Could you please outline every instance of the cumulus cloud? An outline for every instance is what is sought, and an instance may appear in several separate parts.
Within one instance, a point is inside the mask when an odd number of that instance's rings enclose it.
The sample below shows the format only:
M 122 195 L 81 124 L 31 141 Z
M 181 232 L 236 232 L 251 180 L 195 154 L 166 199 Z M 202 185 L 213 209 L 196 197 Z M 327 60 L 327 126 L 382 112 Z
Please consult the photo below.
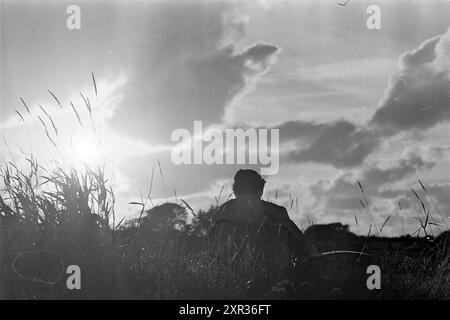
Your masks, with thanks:
M 220 109 L 216 110 L 216 118 L 211 120 L 219 120 L 224 111 L 224 108 L 244 95 L 253 89 L 259 77 L 266 73 L 271 65 L 276 62 L 276 57 L 280 50 L 277 46 L 262 42 L 258 42 L 240 51 L 239 51 L 235 44 L 230 43 L 216 52 L 212 56 L 193 59 L 189 64 L 194 79 L 201 89 L 213 96 L 215 100 L 220 102 Z M 203 110 L 204 114 L 209 110 Z
M 310 122 L 306 121 L 289 121 L 277 126 L 281 133 L 280 137 L 283 143 L 297 140 L 300 138 L 307 138 L 312 139 L 313 137 L 317 138 L 320 133 L 327 127 L 327 124 Z
M 310 191 L 316 202 L 316 207 L 321 207 L 322 213 L 339 220 L 344 216 L 352 217 L 356 212 L 364 211 L 361 201 L 366 205 L 366 199 L 378 224 L 382 222 L 389 215 L 397 215 L 399 210 L 403 210 L 403 214 L 408 217 L 414 217 L 421 209 L 417 211 L 417 200 L 408 186 L 407 182 L 410 177 L 424 170 L 429 170 L 435 166 L 437 162 L 430 159 L 424 160 L 418 153 L 410 152 L 402 159 L 390 167 L 381 167 L 380 164 L 362 169 L 357 172 L 346 172 L 342 173 L 332 180 L 321 180 L 311 186 Z M 450 203 L 444 195 L 448 188 L 431 184 L 427 188 L 429 193 L 442 208 L 447 208 Z M 426 201 L 426 196 L 421 194 L 419 184 L 417 180 L 411 184 Z M 367 199 L 364 198 L 358 185 L 358 180 L 363 187 Z M 435 161 L 440 155 L 436 155 Z M 395 185 L 401 185 L 397 189 Z
M 362 179 L 366 184 L 368 184 L 379 186 L 383 184 L 390 183 L 401 180 L 422 169 L 431 169 L 435 164 L 435 162 L 430 162 L 424 161 L 420 156 L 414 155 L 407 159 L 401 159 L 397 165 L 393 167 L 385 169 L 381 169 L 376 167 L 372 167 L 363 172 Z
M 285 123 L 279 126 L 280 132 L 281 143 L 295 142 L 295 149 L 283 153 L 283 161 L 294 162 L 313 162 L 333 165 L 334 167 L 341 168 L 352 167 L 361 164 L 367 156 L 378 146 L 380 139 L 380 134 L 376 131 L 361 128 L 351 122 L 344 120 L 323 124 L 302 121 Z
M 446 183 L 434 183 L 428 186 L 427 187 L 427 191 L 437 204 L 437 208 L 442 214 L 448 216 L 444 218 L 449 218 L 448 212 L 450 212 L 450 184 Z M 447 222 L 450 223 L 450 221 Z
M 146 5 L 152 14 L 138 25 L 139 29 L 126 31 L 136 35 L 126 46 L 140 49 L 129 58 L 134 64 L 131 68 L 131 80 L 127 89 L 124 107 L 113 121 L 114 127 L 134 136 L 144 136 L 157 144 L 170 142 L 171 131 L 178 128 L 190 128 L 194 120 L 202 120 L 205 125 L 222 122 L 222 117 L 226 108 L 251 90 L 259 79 L 275 61 L 280 49 L 274 45 L 262 42 L 258 42 L 244 48 L 239 45 L 239 41 L 245 34 L 246 25 L 251 22 L 249 17 L 239 11 L 233 2 L 197 1 L 186 3 L 182 1 L 171 1 L 167 3 L 151 2 Z M 139 19 L 143 16 L 139 8 L 131 7 L 130 19 Z
M 401 132 L 417 129 L 427 129 L 445 121 L 449 120 L 450 96 L 450 29 L 446 34 L 429 39 L 422 43 L 417 49 L 406 52 L 399 57 L 399 71 L 391 76 L 383 97 L 371 120 L 362 127 L 346 120 L 342 120 L 321 124 L 302 121 L 290 121 L 280 125 L 280 139 L 284 142 L 295 142 L 296 149 L 284 153 L 284 160 L 296 162 L 315 162 L 332 165 L 337 168 L 354 167 L 363 163 L 367 156 L 376 150 L 385 138 L 389 138 Z
M 317 197 L 323 195 L 342 197 L 347 197 L 353 194 L 357 194 L 359 189 L 356 185 L 358 180 L 363 186 L 369 195 L 377 197 L 383 194 L 384 188 L 387 184 L 392 185 L 396 182 L 401 181 L 409 177 L 410 175 L 422 170 L 430 169 L 436 165 L 436 161 L 431 160 L 425 160 L 418 154 L 410 152 L 405 158 L 400 160 L 392 166 L 383 168 L 376 164 L 363 169 L 358 172 L 345 172 L 332 181 L 320 181 L 311 187 Z
M 419 48 L 406 52 L 400 56 L 398 73 L 391 76 L 389 83 L 379 107 L 373 116 L 372 123 L 385 128 L 389 128 L 395 131 L 414 129 L 427 129 L 439 123 L 449 120 L 450 96 L 450 28 L 446 34 L 429 39 L 422 43 Z
M 226 45 L 231 42 L 234 42 L 245 36 L 245 32 L 246 28 L 250 23 L 250 16 L 242 12 L 238 6 L 233 9 L 231 9 L 225 12 L 222 17 L 223 25 L 222 39 L 219 43 L 219 47 Z
M 371 153 L 379 143 L 379 137 L 371 131 L 358 128 L 354 123 L 342 120 L 324 126 L 318 135 L 306 149 L 292 151 L 288 156 L 290 161 L 306 161 L 330 164 L 338 168 L 349 167 L 355 166 L 361 164 L 367 155 Z

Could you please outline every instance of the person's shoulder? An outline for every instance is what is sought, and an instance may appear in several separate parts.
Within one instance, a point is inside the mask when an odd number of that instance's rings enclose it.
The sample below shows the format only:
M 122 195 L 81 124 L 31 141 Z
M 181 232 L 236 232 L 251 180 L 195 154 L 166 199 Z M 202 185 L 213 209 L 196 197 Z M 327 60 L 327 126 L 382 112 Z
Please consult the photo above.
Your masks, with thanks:
M 266 201 L 262 200 L 262 202 L 265 208 L 266 208 L 273 212 L 287 212 L 286 208 L 282 206 L 280 206 L 271 202 Z
M 288 213 L 285 207 L 277 205 L 273 203 L 266 201 L 263 200 L 262 202 L 266 212 L 271 218 L 274 222 L 279 223 L 287 223 L 290 221 Z
M 217 211 L 217 217 L 221 217 L 222 216 L 228 211 L 233 209 L 235 205 L 236 199 L 231 199 L 220 205 L 220 206 Z
M 219 211 L 230 207 L 234 205 L 236 201 L 236 199 L 231 199 L 227 201 L 221 205 L 220 204 Z

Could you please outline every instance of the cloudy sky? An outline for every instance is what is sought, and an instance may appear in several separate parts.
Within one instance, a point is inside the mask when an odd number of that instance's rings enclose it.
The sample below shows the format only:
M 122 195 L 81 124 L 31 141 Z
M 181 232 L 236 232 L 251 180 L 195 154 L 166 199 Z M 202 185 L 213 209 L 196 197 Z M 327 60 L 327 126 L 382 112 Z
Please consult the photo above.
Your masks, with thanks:
M 268 177 L 265 198 L 287 207 L 292 219 L 304 228 L 310 222 L 321 223 L 339 221 L 349 224 L 354 232 L 366 233 L 371 223 L 367 210 L 373 214 L 378 230 L 389 216 L 382 234 L 392 235 L 415 231 L 419 227 L 417 219 L 423 217 L 419 203 L 410 190 L 415 189 L 430 208 L 436 224 L 450 224 L 449 120 L 450 92 L 450 0 L 369 1 L 351 0 L 344 8 L 334 0 L 263 1 L 212 1 L 208 0 L 128 1 L 0 0 L 0 15 L 0 131 L 3 136 L 0 146 L 0 159 L 20 161 L 22 152 L 33 152 L 45 164 L 52 167 L 52 159 L 73 164 L 102 162 L 108 167 L 117 196 L 121 214 L 133 214 L 137 208 L 127 204 L 148 191 L 153 167 L 157 164 L 151 198 L 157 203 L 174 199 L 174 192 L 197 209 L 212 205 L 223 187 L 220 203 L 230 195 L 232 175 L 241 165 L 174 165 L 170 159 L 171 134 L 175 128 L 185 128 L 192 132 L 194 120 L 203 120 L 203 125 L 220 128 L 278 128 L 280 132 L 280 169 L 277 175 Z M 66 25 L 68 5 L 77 4 L 81 10 L 81 30 L 69 30 Z M 374 4 L 381 8 L 381 30 L 369 30 L 366 25 L 368 6 Z M 89 99 L 93 109 L 90 115 L 83 99 Z M 420 189 L 419 178 L 428 190 L 428 196 Z M 60 148 L 56 150 L 47 138 L 47 133 Z M 96 76 L 97 96 L 91 77 L 92 71 Z M 47 90 L 51 90 L 61 103 L 61 108 Z M 364 187 L 365 199 L 357 183 Z

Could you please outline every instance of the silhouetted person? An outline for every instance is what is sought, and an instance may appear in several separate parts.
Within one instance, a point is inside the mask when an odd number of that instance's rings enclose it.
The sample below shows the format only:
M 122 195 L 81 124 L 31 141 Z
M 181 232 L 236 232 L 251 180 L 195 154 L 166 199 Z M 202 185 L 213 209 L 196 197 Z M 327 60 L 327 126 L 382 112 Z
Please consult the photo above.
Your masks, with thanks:
M 254 247 L 265 259 L 276 260 L 282 256 L 291 258 L 296 257 L 300 259 L 316 255 L 318 250 L 306 239 L 301 231 L 289 217 L 285 208 L 261 199 L 266 181 L 255 171 L 251 170 L 239 170 L 234 177 L 233 191 L 236 198 L 228 201 L 221 206 L 213 220 L 209 235 L 221 246 L 232 246 L 239 248 L 246 246 Z

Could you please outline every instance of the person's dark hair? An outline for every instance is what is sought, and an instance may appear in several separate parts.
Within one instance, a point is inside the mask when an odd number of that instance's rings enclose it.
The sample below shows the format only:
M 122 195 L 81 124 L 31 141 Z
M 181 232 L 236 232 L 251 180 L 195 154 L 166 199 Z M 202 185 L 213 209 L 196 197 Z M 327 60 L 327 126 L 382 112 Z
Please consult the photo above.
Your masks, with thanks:
M 236 196 L 241 194 L 250 193 L 258 193 L 263 191 L 264 186 L 266 182 L 256 171 L 248 169 L 241 169 L 235 174 L 234 178 L 233 191 Z

